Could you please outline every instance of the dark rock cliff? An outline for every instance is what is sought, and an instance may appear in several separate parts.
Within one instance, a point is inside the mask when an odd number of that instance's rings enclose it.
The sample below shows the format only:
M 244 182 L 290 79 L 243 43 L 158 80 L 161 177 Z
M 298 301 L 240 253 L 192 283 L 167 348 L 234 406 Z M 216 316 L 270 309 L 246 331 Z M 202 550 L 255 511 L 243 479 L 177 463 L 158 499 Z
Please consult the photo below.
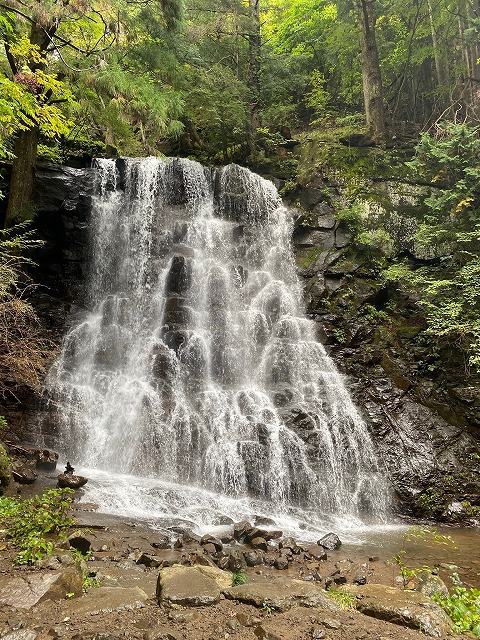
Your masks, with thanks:
M 28 283 L 27 298 L 36 311 L 45 337 L 54 345 L 60 344 L 67 325 L 75 316 L 82 304 L 84 283 L 88 264 L 88 254 L 87 235 L 92 183 L 92 172 L 89 168 L 77 169 L 59 165 L 42 164 L 37 167 L 34 196 L 35 212 L 33 223 L 36 238 L 42 240 L 44 244 L 29 256 L 37 264 L 29 269 L 34 286 Z M 39 395 L 26 386 L 0 400 L 0 412 L 7 418 L 11 436 L 38 444 L 36 415 L 40 402 Z M 3 167 L 3 181 L 8 181 L 8 167 Z
M 445 345 L 440 353 L 432 353 L 432 340 L 425 334 L 426 324 L 415 295 L 404 293 L 383 279 L 372 255 L 362 250 L 352 241 L 347 221 L 338 218 L 345 186 L 337 179 L 328 178 L 318 172 L 304 187 L 298 186 L 290 198 L 298 208 L 294 240 L 299 273 L 304 278 L 307 312 L 318 322 L 318 333 L 340 370 L 347 375 L 350 388 L 357 404 L 362 410 L 393 484 L 401 511 L 410 515 L 452 521 L 480 521 L 480 382 L 477 375 L 466 370 L 464 362 L 456 350 Z M 403 212 L 415 208 L 416 191 L 409 184 L 407 197 L 404 185 L 393 182 L 380 186 L 389 198 L 389 212 L 383 212 L 398 253 L 408 251 L 411 260 L 425 260 L 424 256 L 415 256 L 415 247 L 407 244 L 411 235 L 412 216 Z M 380 216 L 377 210 L 374 214 L 377 225 Z
M 365 256 L 358 256 L 347 228 L 338 220 L 332 205 L 332 195 L 337 185 L 318 178 L 293 194 L 301 209 L 297 216 L 294 236 L 299 272 L 304 279 L 307 311 L 318 324 L 318 336 L 327 346 L 339 369 L 346 374 L 350 388 L 367 421 L 395 490 L 399 511 L 407 514 L 457 521 L 474 520 L 480 513 L 479 451 L 480 423 L 480 400 L 476 383 L 469 380 L 454 354 L 443 354 L 450 362 L 448 375 L 428 375 L 428 344 L 422 341 L 424 321 L 414 298 L 402 294 L 380 280 Z M 39 286 L 32 295 L 32 302 L 50 334 L 59 342 L 66 328 L 81 309 L 89 257 L 87 244 L 88 216 L 92 185 L 92 170 L 45 165 L 38 167 L 35 193 L 36 209 L 35 225 L 45 244 L 34 257 L 37 263 L 33 276 Z M 39 403 L 30 396 L 23 398 L 23 410 L 10 411 L 17 422 L 17 427 L 27 439 L 35 435 L 34 409 Z

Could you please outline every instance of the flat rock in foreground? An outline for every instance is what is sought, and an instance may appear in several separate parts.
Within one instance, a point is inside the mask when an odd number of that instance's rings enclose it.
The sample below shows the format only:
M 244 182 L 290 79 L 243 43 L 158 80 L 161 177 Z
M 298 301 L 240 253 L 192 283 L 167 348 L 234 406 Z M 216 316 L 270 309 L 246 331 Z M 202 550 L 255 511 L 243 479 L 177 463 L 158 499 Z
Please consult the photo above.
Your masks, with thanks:
M 9 579 L 0 579 L 0 604 L 10 606 L 19 609 L 30 609 L 38 603 L 45 600 L 59 600 L 65 598 L 67 594 L 82 595 L 83 585 L 83 578 L 81 570 L 76 566 L 71 566 L 62 571 L 45 573 L 35 572 L 29 573 L 22 577 L 16 577 Z
M 159 604 L 169 603 L 187 606 L 203 606 L 217 603 L 220 598 L 220 590 L 231 584 L 232 575 L 219 569 L 201 566 L 191 567 L 177 565 L 165 568 L 160 571 L 157 584 L 157 596 Z
M 115 611 L 132 610 L 144 607 L 148 598 L 147 594 L 141 589 L 137 587 L 101 587 L 90 590 L 88 594 L 74 602 L 68 602 L 68 609 L 69 613 L 74 613 L 78 615 L 108 613 Z
M 437 638 L 443 637 L 449 632 L 451 627 L 449 619 L 443 610 L 427 596 L 415 591 L 407 591 L 379 584 L 368 584 L 361 586 L 348 585 L 343 588 L 356 596 L 355 606 L 357 610 L 366 615 L 370 616 L 396 624 L 419 630 L 432 637 Z
M 286 611 L 296 606 L 313 607 L 333 611 L 340 607 L 328 596 L 322 588 L 311 583 L 293 579 L 285 579 L 266 582 L 258 582 L 236 586 L 223 591 L 226 598 L 254 605 L 261 608 L 265 606 L 278 611 Z

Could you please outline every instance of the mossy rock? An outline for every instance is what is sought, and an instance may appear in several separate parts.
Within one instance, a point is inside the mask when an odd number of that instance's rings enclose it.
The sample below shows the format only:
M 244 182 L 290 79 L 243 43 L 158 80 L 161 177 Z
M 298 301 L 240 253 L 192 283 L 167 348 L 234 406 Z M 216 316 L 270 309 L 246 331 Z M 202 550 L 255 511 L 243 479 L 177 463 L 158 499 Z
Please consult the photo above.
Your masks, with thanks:
M 0 443 L 0 495 L 4 495 L 10 484 L 12 477 L 12 464 L 10 459 L 4 447 Z

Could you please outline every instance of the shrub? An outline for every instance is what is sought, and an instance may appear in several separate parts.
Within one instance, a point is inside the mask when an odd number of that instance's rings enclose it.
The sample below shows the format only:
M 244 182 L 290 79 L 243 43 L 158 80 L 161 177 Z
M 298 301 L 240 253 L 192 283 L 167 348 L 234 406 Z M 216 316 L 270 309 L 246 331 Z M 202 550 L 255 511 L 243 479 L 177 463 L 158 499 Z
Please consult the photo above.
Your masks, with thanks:
M 31 564 L 52 552 L 58 537 L 65 537 L 68 530 L 73 526 L 75 521 L 69 515 L 73 502 L 71 496 L 74 492 L 70 489 L 53 490 L 46 490 L 43 494 L 24 500 L 17 498 L 0 498 L 0 522 L 6 527 L 7 535 L 18 552 L 15 563 L 20 564 Z
M 232 582 L 232 586 L 236 586 L 245 584 L 248 580 L 247 576 L 244 572 L 240 571 L 238 571 L 233 573 Z
M 454 625 L 454 630 L 459 633 L 466 632 L 471 632 L 475 637 L 480 637 L 480 592 L 478 589 L 465 587 L 460 581 L 457 574 L 453 574 L 452 578 L 454 585 L 448 596 L 442 598 L 441 594 L 435 594 L 433 598 L 445 611 L 451 619 Z
M 328 596 L 336 602 L 342 610 L 343 609 L 350 610 L 355 609 L 355 604 L 356 596 L 353 594 L 341 589 L 334 589 L 330 587 L 327 591 Z
M 12 468 L 11 461 L 4 447 L 0 443 L 0 496 L 3 495 L 10 484 L 12 475 Z M 3 422 L 4 418 L 0 416 L 0 417 Z

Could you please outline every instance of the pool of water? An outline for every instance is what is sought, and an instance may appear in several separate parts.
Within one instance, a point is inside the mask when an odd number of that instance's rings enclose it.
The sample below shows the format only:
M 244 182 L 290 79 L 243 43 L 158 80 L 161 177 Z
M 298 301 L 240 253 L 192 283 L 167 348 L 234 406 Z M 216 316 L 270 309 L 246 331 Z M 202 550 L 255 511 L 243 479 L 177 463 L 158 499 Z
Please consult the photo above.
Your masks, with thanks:
M 392 575 L 399 572 L 395 557 L 399 555 L 408 567 L 437 567 L 441 576 L 446 579 L 456 572 L 467 584 L 480 588 L 480 529 L 453 527 L 408 522 L 392 516 L 387 522 L 366 522 L 354 517 L 335 517 L 298 508 L 286 510 L 282 513 L 274 512 L 271 504 L 257 500 L 236 500 L 197 488 L 162 482 L 156 479 L 106 473 L 89 469 L 77 470 L 89 479 L 79 503 L 95 503 L 98 512 L 145 522 L 151 527 L 162 531 L 190 528 L 201 534 L 220 532 L 230 528 L 233 522 L 245 519 L 269 528 L 277 528 L 301 541 L 315 542 L 328 531 L 333 531 L 339 535 L 343 543 L 340 553 L 342 557 L 350 557 L 360 564 L 370 557 L 378 557 L 383 562 L 391 562 Z

